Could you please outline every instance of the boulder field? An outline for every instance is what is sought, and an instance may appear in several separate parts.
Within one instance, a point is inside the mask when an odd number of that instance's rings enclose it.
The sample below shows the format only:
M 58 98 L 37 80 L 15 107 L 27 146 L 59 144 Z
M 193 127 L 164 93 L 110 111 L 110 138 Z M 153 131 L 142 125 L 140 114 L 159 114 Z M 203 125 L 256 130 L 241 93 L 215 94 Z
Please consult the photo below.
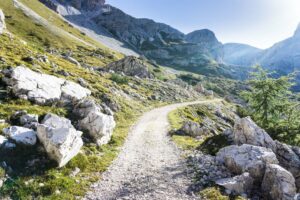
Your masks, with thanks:
M 291 200 L 299 196 L 297 193 L 300 189 L 299 180 L 300 166 L 299 147 L 293 147 L 272 139 L 267 132 L 262 129 L 253 122 L 250 117 L 249 117 L 236 120 L 232 133 L 229 137 L 233 138 L 233 145 L 220 149 L 215 158 L 217 162 L 224 165 L 231 173 L 232 177 L 223 178 L 215 181 L 216 184 L 223 187 L 231 193 L 250 197 L 259 194 L 265 199 L 276 200 Z
M 46 114 L 44 117 L 27 113 L 26 111 L 18 111 L 12 115 L 10 119 L 12 126 L 3 129 L 4 136 L 0 136 L 0 147 L 5 149 L 17 147 L 16 145 L 30 146 L 39 145 L 43 146 L 49 158 L 57 162 L 58 167 L 62 167 L 68 163 L 71 159 L 79 153 L 81 148 L 84 144 L 82 137 L 83 132 L 90 136 L 97 145 L 107 144 L 110 140 L 114 129 L 116 125 L 114 118 L 114 113 L 105 105 L 99 105 L 91 95 L 91 91 L 74 82 L 53 76 L 33 71 L 23 66 L 13 68 L 8 68 L 2 72 L 4 76 L 3 80 L 14 96 L 31 101 L 33 103 L 41 105 L 54 105 L 67 106 L 71 112 L 73 121 L 66 118 L 55 115 L 51 113 Z

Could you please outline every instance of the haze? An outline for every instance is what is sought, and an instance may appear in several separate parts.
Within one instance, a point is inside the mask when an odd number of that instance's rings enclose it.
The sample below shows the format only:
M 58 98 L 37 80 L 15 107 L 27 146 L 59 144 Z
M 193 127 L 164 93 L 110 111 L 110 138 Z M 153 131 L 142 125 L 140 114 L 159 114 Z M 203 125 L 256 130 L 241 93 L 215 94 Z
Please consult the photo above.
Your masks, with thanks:
M 185 33 L 200 29 L 207 28 L 215 32 L 219 40 L 224 43 L 232 42 L 245 43 L 261 48 L 266 48 L 271 46 L 277 42 L 292 36 L 300 20 L 300 0 L 208 0 L 187 0 L 183 1 L 165 0 L 107 0 L 108 3 L 121 9 L 125 12 L 135 17 L 142 18 L 149 18 L 159 22 L 162 22 L 172 26 Z

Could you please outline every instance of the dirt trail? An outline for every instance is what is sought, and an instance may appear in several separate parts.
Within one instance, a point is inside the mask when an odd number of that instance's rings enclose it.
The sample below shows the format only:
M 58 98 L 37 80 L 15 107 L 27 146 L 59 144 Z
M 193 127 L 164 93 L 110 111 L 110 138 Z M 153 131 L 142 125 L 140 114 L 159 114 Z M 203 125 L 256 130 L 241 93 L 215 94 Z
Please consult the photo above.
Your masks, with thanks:
M 197 104 L 212 103 L 220 101 L 218 98 L 213 100 L 209 100 L 175 104 L 155 109 L 144 114 L 132 129 L 118 157 L 104 174 L 101 181 L 93 185 L 91 191 L 86 195 L 85 199 L 109 200 L 123 199 L 134 200 L 193 200 L 199 198 L 187 193 L 187 189 L 191 184 L 191 180 L 187 175 L 186 171 L 187 167 L 179 149 L 177 149 L 168 136 L 169 125 L 167 116 L 169 112 L 183 106 Z

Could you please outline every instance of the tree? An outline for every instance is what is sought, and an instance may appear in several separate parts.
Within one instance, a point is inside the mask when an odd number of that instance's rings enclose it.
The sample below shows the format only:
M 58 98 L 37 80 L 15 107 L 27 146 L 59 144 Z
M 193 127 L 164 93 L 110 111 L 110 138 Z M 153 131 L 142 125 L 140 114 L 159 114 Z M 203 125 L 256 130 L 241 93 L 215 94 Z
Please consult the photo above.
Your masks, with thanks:
M 283 76 L 279 78 L 272 77 L 273 74 L 263 70 L 260 66 L 256 66 L 254 71 L 251 75 L 251 79 L 248 81 L 250 88 L 248 91 L 244 91 L 242 95 L 248 104 L 248 112 L 256 122 L 264 128 L 272 130 L 277 133 L 284 129 L 288 131 L 295 128 L 299 130 L 299 118 L 296 112 L 299 106 L 297 102 L 291 99 L 292 95 L 290 88 L 293 86 L 294 76 L 293 74 L 287 76 Z

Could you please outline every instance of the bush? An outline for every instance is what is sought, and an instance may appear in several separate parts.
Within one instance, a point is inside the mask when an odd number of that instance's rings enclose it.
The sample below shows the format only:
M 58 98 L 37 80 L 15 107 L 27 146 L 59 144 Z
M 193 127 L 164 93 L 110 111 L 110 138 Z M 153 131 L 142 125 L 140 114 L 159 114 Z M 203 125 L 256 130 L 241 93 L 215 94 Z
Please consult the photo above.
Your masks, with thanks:
M 118 74 L 112 74 L 111 78 L 110 79 L 118 84 L 128 84 L 128 78 L 124 76 L 122 76 Z

